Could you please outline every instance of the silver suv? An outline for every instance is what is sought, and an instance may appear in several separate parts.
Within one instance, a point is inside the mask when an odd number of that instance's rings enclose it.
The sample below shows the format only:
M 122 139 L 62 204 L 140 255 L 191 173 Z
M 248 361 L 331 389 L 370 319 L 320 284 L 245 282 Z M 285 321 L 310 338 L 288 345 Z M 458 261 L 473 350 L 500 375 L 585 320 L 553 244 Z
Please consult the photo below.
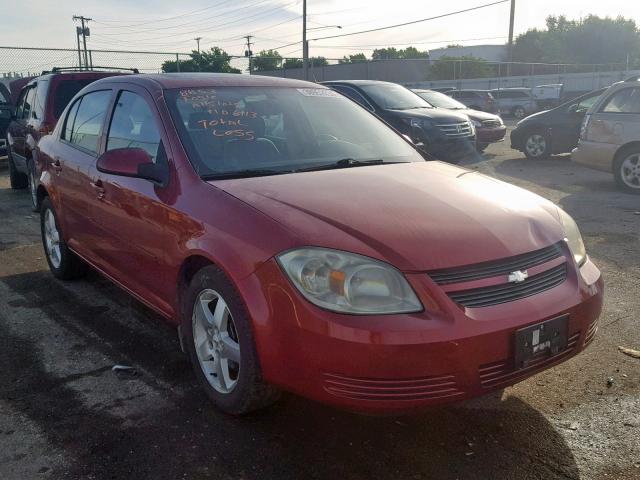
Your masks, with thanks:
M 532 94 L 531 89 L 527 88 L 505 88 L 491 90 L 491 93 L 495 99 L 501 112 L 507 115 L 511 115 L 518 119 L 521 119 L 537 111 L 537 103 Z
M 628 192 L 640 194 L 640 75 L 612 85 L 588 111 L 583 122 L 578 147 L 572 151 L 572 160 L 592 168 L 613 173 L 618 186 Z

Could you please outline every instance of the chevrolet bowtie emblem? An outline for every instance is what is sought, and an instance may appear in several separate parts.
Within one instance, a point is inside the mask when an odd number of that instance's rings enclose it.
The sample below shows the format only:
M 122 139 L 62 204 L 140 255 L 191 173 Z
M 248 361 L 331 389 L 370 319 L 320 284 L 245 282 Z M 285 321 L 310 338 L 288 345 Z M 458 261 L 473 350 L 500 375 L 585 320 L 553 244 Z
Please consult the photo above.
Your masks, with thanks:
M 513 283 L 519 283 L 524 281 L 528 278 L 528 274 L 527 270 L 523 271 L 518 270 L 518 271 L 511 272 L 508 276 L 508 282 Z

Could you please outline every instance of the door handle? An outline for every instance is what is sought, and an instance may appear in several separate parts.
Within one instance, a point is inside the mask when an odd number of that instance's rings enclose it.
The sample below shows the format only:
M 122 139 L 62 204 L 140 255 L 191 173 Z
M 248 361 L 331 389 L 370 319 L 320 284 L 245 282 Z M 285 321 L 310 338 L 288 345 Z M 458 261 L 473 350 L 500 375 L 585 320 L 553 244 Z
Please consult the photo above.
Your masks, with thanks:
M 53 169 L 54 169 L 56 173 L 60 173 L 62 169 L 62 166 L 59 157 L 54 157 L 54 161 L 52 163 Z
M 103 182 L 99 179 L 96 180 L 90 183 L 91 187 L 95 190 L 97 198 L 101 200 L 103 199 L 105 195 L 105 191 L 103 187 Z

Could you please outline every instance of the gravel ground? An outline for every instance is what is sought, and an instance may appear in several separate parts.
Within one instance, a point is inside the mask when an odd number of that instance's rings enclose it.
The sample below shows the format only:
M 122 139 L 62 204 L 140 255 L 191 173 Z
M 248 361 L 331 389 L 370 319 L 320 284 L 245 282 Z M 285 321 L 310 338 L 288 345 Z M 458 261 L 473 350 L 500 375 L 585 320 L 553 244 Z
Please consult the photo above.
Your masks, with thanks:
M 490 146 L 483 158 L 467 166 L 534 191 L 560 205 L 578 220 L 589 252 L 606 277 L 606 300 L 598 334 L 587 351 L 565 363 L 506 390 L 501 397 L 492 395 L 415 416 L 398 418 L 372 418 L 341 412 L 289 395 L 272 408 L 244 418 L 231 418 L 218 413 L 208 404 L 178 346 L 175 332 L 162 324 L 157 317 L 97 274 L 90 274 L 85 280 L 69 283 L 57 281 L 48 272 L 40 242 L 38 217 L 30 211 L 27 192 L 10 191 L 6 167 L 0 173 L 0 400 L 0 479 L 222 479 L 562 479 L 640 479 L 640 361 L 616 351 L 619 345 L 640 349 L 640 197 L 616 192 L 611 176 L 573 165 L 565 155 L 540 162 L 527 161 L 505 143 Z M 134 373 L 113 373 L 114 363 L 135 366 Z

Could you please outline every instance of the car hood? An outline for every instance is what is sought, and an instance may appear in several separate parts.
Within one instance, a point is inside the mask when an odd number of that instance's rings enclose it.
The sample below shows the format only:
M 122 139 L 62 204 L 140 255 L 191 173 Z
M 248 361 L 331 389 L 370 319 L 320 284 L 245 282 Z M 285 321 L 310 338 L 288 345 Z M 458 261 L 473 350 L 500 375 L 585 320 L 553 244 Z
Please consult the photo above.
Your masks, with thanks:
M 463 109 L 454 111 L 458 113 L 462 113 L 466 115 L 470 118 L 477 121 L 481 122 L 487 120 L 498 120 L 500 117 L 497 115 L 493 114 L 472 109 Z
M 282 225 L 295 238 L 293 243 L 333 248 L 363 254 L 388 262 L 405 271 L 421 271 L 475 263 L 512 256 L 541 248 L 559 241 L 564 237 L 556 208 L 553 204 L 530 192 L 480 174 L 440 162 L 418 162 L 403 164 L 381 165 L 240 179 L 214 181 L 210 183 L 266 214 Z
M 438 108 L 419 108 L 415 109 L 403 110 L 389 109 L 387 111 L 399 116 L 403 116 L 407 118 L 425 119 L 429 119 L 441 121 L 460 122 L 464 122 L 468 121 L 466 115 L 450 110 Z
M 550 117 L 550 116 L 554 110 L 542 110 L 544 111 L 537 112 L 530 115 L 529 115 L 517 123 L 516 127 L 520 127 L 520 126 L 532 121 L 537 121 L 541 119 L 546 117 Z

